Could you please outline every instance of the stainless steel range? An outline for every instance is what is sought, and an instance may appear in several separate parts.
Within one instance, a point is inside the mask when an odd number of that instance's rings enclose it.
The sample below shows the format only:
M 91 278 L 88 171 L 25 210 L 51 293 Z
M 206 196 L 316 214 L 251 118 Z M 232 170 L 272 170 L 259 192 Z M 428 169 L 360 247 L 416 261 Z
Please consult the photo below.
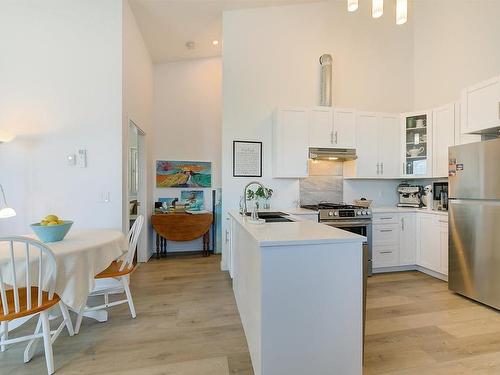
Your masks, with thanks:
M 317 205 L 303 205 L 301 207 L 318 211 L 319 222 L 328 225 L 365 236 L 367 240 L 364 244 L 365 270 L 367 276 L 372 275 L 372 211 L 368 208 L 351 205 L 328 203 L 321 203 Z

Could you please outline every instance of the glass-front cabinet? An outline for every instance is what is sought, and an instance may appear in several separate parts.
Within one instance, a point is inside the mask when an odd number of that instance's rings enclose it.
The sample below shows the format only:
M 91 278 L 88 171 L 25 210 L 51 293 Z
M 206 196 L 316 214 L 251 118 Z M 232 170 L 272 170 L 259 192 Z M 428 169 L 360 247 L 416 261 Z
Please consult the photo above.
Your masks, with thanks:
M 404 176 L 432 176 L 431 168 L 432 136 L 432 118 L 430 112 L 419 112 L 419 113 L 402 114 L 402 129 L 401 133 L 403 146 L 401 149 L 403 151 L 402 160 L 403 158 L 402 166 L 403 170 L 402 172 Z

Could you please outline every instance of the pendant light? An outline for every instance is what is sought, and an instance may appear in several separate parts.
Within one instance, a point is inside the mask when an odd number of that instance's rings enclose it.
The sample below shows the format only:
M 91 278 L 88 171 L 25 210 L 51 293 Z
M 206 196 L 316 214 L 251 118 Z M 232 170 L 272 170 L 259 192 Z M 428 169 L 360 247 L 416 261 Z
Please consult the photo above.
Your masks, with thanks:
M 399 25 L 405 24 L 407 21 L 407 0 L 397 0 L 396 5 L 396 24 Z
M 357 10 L 358 8 L 358 0 L 347 0 L 347 7 L 349 12 L 353 12 Z
M 383 0 L 372 0 L 372 17 L 374 18 L 378 18 L 382 16 L 383 14 L 383 9 L 384 3 L 383 5 Z

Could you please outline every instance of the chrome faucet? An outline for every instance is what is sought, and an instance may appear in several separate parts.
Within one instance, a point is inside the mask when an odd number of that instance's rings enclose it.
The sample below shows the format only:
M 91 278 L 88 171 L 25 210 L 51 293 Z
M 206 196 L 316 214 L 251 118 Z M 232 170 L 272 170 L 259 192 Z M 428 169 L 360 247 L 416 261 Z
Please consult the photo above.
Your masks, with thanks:
M 253 182 L 249 182 L 244 188 L 243 195 L 244 204 L 244 208 L 243 215 L 246 215 L 248 211 L 247 208 L 247 191 L 248 187 L 255 184 L 258 185 L 264 189 L 265 189 L 263 185 L 260 182 L 256 181 L 251 181 Z

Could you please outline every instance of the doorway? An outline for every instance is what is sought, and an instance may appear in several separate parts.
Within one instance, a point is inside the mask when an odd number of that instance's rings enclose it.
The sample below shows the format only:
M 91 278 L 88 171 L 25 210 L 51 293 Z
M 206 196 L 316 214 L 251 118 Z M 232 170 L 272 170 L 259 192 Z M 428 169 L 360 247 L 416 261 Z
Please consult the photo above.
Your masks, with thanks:
M 143 229 L 138 241 L 136 257 L 138 262 L 146 262 L 149 258 L 147 243 L 148 245 L 148 223 L 146 210 L 147 204 L 146 154 L 145 133 L 133 120 L 129 119 L 127 156 L 128 160 L 127 177 L 127 208 L 125 217 L 126 221 L 124 225 L 127 232 L 135 221 L 138 215 L 143 215 L 145 220 Z

